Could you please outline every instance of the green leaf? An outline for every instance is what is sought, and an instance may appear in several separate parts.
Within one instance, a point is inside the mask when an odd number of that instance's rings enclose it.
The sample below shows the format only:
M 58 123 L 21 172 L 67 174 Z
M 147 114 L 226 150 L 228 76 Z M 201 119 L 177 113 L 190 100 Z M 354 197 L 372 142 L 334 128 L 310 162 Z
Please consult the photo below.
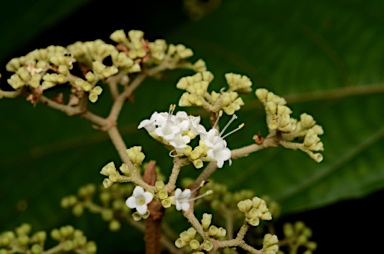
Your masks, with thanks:
M 325 133 L 322 138 L 325 148 L 324 161 L 318 164 L 299 151 L 288 151 L 281 148 L 262 151 L 234 162 L 233 165 L 215 173 L 215 178 L 229 184 L 232 189 L 251 188 L 260 194 L 266 194 L 280 202 L 284 213 L 291 213 L 323 206 L 344 199 L 361 197 L 384 187 L 383 159 L 380 155 L 383 151 L 384 122 L 380 107 L 384 90 L 383 79 L 384 34 L 380 32 L 383 22 L 375 9 L 380 2 L 347 1 L 324 1 L 320 3 L 264 1 L 251 2 L 227 1 L 216 12 L 197 23 L 187 25 L 173 33 L 174 41 L 182 38 L 199 55 L 203 55 L 210 69 L 215 73 L 216 81 L 222 82 L 224 73 L 232 72 L 250 75 L 255 87 L 264 87 L 287 98 L 288 104 L 293 110 L 293 117 L 299 118 L 300 113 L 308 112 L 324 127 Z M 263 110 L 253 95 L 247 98 L 249 102 L 247 106 L 240 114 L 239 120 L 246 123 L 246 128 L 228 138 L 229 147 L 234 148 L 244 145 L 245 139 L 252 143 L 251 137 L 259 131 L 266 136 Z

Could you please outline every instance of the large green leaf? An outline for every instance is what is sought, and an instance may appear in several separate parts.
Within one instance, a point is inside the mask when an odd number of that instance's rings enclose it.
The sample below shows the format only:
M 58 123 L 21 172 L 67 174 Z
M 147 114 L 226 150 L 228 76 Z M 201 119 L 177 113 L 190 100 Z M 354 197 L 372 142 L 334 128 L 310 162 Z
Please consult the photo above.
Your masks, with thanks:
M 381 31 L 383 24 L 380 1 L 326 1 L 319 2 L 294 1 L 224 1 L 216 11 L 197 22 L 183 23 L 167 22 L 162 34 L 169 42 L 186 44 L 194 50 L 196 56 L 204 58 L 216 77 L 212 87 L 219 88 L 224 82 L 224 73 L 231 72 L 246 74 L 252 79 L 255 87 L 265 87 L 280 95 L 286 95 L 296 118 L 303 112 L 311 113 L 326 131 L 322 138 L 325 145 L 324 161 L 318 164 L 299 151 L 290 151 L 278 148 L 261 151 L 246 158 L 234 161 L 232 166 L 217 171 L 214 176 L 218 180 L 226 182 L 232 190 L 243 188 L 252 188 L 259 194 L 268 194 L 280 202 L 286 214 L 322 206 L 347 198 L 361 197 L 384 187 L 383 152 L 384 121 L 380 107 L 383 96 L 383 75 L 384 35 Z M 39 229 L 45 229 L 71 222 L 88 232 L 91 237 L 100 239 L 100 246 L 104 244 L 109 251 L 125 247 L 113 244 L 123 236 L 136 240 L 141 238 L 127 227 L 122 229 L 131 232 L 106 237 L 106 223 L 96 223 L 98 217 L 84 216 L 78 219 L 71 219 L 68 211 L 63 212 L 59 207 L 60 197 L 75 192 L 79 185 L 90 182 L 99 183 L 104 179 L 97 173 L 106 162 L 119 160 L 106 134 L 93 129 L 82 119 L 66 116 L 42 105 L 34 107 L 20 98 L 15 100 L 4 99 L 0 101 L 0 131 L 3 135 L 0 145 L 0 177 L 1 203 L 0 216 L 2 222 L 0 232 L 27 220 Z M 148 81 L 135 93 L 135 103 L 127 105 L 122 113 L 119 125 L 128 146 L 142 144 L 148 160 L 155 159 L 166 174 L 170 171 L 171 161 L 166 150 L 145 132 L 136 130 L 136 125 L 154 111 L 166 111 L 170 103 L 175 103 L 182 92 L 175 88 L 176 81 L 186 72 L 169 72 L 163 81 Z M 233 148 L 252 143 L 252 136 L 260 130 L 263 135 L 267 135 L 263 109 L 252 93 L 246 97 L 247 105 L 239 114 L 239 122 L 246 122 L 246 127 L 228 138 L 229 147 Z M 159 35 L 160 20 L 164 13 L 160 9 L 147 25 L 149 37 Z M 109 95 L 105 92 L 95 110 L 105 116 L 107 112 Z M 183 170 L 182 176 L 193 176 L 200 173 L 190 167 Z M 0 49 L 0 56 L 6 56 L 8 48 Z M 128 248 L 139 249 L 138 245 L 132 245 Z

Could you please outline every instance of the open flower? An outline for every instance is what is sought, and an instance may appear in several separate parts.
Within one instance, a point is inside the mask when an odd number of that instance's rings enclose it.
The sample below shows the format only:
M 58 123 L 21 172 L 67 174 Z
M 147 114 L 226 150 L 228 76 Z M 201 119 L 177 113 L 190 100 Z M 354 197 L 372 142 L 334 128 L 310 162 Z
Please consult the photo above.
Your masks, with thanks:
M 186 189 L 183 191 L 182 192 L 180 188 L 177 188 L 175 192 L 175 195 L 173 200 L 177 210 L 179 211 L 181 210 L 185 211 L 185 212 L 189 210 L 190 206 L 189 200 L 192 192 L 191 191 L 190 189 Z
M 129 208 L 134 209 L 135 207 L 140 215 L 144 215 L 147 211 L 147 205 L 152 201 L 153 197 L 152 193 L 145 191 L 142 187 L 138 186 L 136 186 L 131 197 L 130 197 L 126 200 L 126 204 Z

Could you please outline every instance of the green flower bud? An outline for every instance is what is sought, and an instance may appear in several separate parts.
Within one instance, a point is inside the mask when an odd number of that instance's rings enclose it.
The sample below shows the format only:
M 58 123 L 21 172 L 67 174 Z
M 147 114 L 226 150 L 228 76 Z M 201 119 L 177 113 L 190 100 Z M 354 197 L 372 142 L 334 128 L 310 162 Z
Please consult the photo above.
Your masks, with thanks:
M 101 192 L 99 197 L 102 202 L 105 203 L 109 202 L 111 198 L 111 194 L 107 192 L 103 191 L 105 192 Z
M 72 235 L 74 231 L 75 230 L 73 226 L 69 225 L 65 226 L 64 226 L 59 229 L 60 231 L 61 236 L 66 237 L 68 237 Z
M 73 241 L 69 240 L 67 240 L 62 243 L 62 247 L 64 251 L 71 251 L 74 247 L 74 245 Z
M 57 229 L 53 229 L 50 234 L 52 239 L 57 240 L 55 241 L 60 241 L 60 240 L 62 237 L 60 231 Z
M 295 221 L 294 227 L 296 232 L 300 232 L 305 228 L 305 224 L 301 221 L 297 221 L 296 223 Z
M 110 209 L 104 209 L 101 213 L 102 219 L 105 221 L 109 221 L 113 219 L 113 211 Z
M 72 212 L 74 216 L 78 217 L 82 215 L 84 211 L 84 209 L 83 205 L 79 203 L 79 204 L 74 205 L 72 209 Z
M 43 247 L 39 244 L 34 244 L 33 246 L 32 244 L 31 250 L 32 254 L 39 254 L 43 252 Z
M 108 188 L 112 186 L 114 184 L 110 179 L 106 178 L 105 180 L 104 178 L 103 184 L 104 188 Z
M 27 235 L 19 235 L 17 239 L 20 244 L 23 245 L 27 245 L 29 242 L 29 236 Z
M 41 242 L 45 242 L 47 237 L 47 233 L 44 231 L 38 231 L 40 232 L 36 232 L 35 235 L 34 233 L 36 241 Z
M 97 247 L 95 243 L 96 242 L 90 241 L 88 243 L 87 241 L 86 248 L 86 253 L 89 254 L 93 254 L 97 252 Z
M 112 232 L 116 232 L 116 231 L 120 230 L 121 226 L 121 223 L 117 220 L 111 220 L 109 224 L 109 228 Z

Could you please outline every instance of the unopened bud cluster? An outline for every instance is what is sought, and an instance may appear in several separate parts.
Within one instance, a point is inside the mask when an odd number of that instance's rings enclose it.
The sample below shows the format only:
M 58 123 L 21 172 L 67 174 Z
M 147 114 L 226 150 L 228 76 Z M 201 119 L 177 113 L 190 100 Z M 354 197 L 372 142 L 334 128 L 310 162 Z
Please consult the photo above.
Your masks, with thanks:
M 114 41 L 118 43 L 118 45 L 109 44 L 99 39 L 92 41 L 81 42 L 79 41 L 65 47 L 59 46 L 51 46 L 41 49 L 37 49 L 24 56 L 11 59 L 6 66 L 7 71 L 15 73 L 8 80 L 9 85 L 16 90 L 23 88 L 34 96 L 26 98 L 35 103 L 45 90 L 49 89 L 58 85 L 68 85 L 71 89 L 71 95 L 67 105 L 71 106 L 79 104 L 80 99 L 86 96 L 92 102 L 96 102 L 103 91 L 102 87 L 96 85 L 100 81 L 105 81 L 113 75 L 118 83 L 126 84 L 125 80 L 130 80 L 129 75 L 136 73 L 141 71 L 143 65 L 151 66 L 160 64 L 164 61 L 168 61 L 167 66 L 172 69 L 177 68 L 186 68 L 198 71 L 205 71 L 206 69 L 204 61 L 200 60 L 193 64 L 185 60 L 194 54 L 192 50 L 181 44 L 177 45 L 172 44 L 168 45 L 164 40 L 157 40 L 154 42 L 148 42 L 144 37 L 144 32 L 137 30 L 130 30 L 127 37 L 123 30 L 118 30 L 111 34 L 110 38 Z
M 198 235 L 196 234 L 196 230 L 192 227 L 187 230 L 182 232 L 179 237 L 175 242 L 175 247 L 182 248 L 187 246 L 192 249 L 193 253 L 199 253 L 203 250 L 209 252 L 214 248 L 213 243 L 208 239 L 210 238 L 219 239 L 223 239 L 226 235 L 226 230 L 220 226 L 219 228 L 214 225 L 211 225 L 212 215 L 210 214 L 204 213 L 201 221 L 204 232 L 204 240 Z
M 303 253 L 306 254 L 312 254 L 314 250 L 316 250 L 317 246 L 316 242 L 307 240 L 312 236 L 312 230 L 308 227 L 301 221 L 298 221 L 293 224 L 289 223 L 285 223 L 283 226 L 283 232 L 288 241 L 290 249 L 296 249 L 301 246 L 306 248 L 307 250 Z
M 263 241 L 263 246 L 262 253 L 265 254 L 275 254 L 279 251 L 279 247 L 277 243 L 278 243 L 278 239 L 276 235 L 273 235 L 268 233 L 268 234 L 265 235 Z
M 61 206 L 64 208 L 72 208 L 72 213 L 76 216 L 81 216 L 86 209 L 93 213 L 100 214 L 103 220 L 107 222 L 111 231 L 116 231 L 120 229 L 121 226 L 120 219 L 127 217 L 130 210 L 125 204 L 125 200 L 132 192 L 132 185 L 115 185 L 107 189 L 101 186 L 98 188 L 93 184 L 87 184 L 78 189 L 77 195 L 71 195 L 64 197 L 61 201 Z M 98 194 L 99 202 L 94 201 L 95 194 Z
M 324 151 L 323 144 L 318 136 L 324 134 L 322 127 L 316 123 L 312 116 L 305 113 L 301 114 L 300 120 L 291 117 L 292 110 L 286 106 L 286 100 L 263 88 L 261 88 L 256 90 L 256 95 L 265 107 L 266 119 L 270 134 L 276 134 L 277 131 L 281 134 L 281 138 L 285 141 L 301 140 L 303 143 L 299 146 L 296 144 L 288 143 L 281 144 L 287 148 L 295 149 L 299 149 L 305 152 L 313 159 L 317 162 L 322 162 L 323 156 L 319 153 L 315 152 Z
M 38 254 L 48 252 L 45 248 L 45 244 L 47 237 L 47 233 L 44 231 L 39 231 L 31 235 L 31 226 L 28 224 L 23 224 L 12 231 L 6 231 L 0 234 L 0 254 L 25 253 Z M 82 231 L 75 229 L 71 226 L 63 226 L 62 228 L 51 230 L 51 237 L 55 240 L 59 242 L 54 248 L 59 252 L 72 252 L 90 254 L 96 253 L 97 248 L 95 243 L 87 240 Z
M 222 109 L 227 115 L 232 115 L 244 105 L 244 102 L 238 93 L 251 92 L 251 82 L 248 77 L 237 74 L 229 73 L 225 75 L 229 87 L 228 91 L 221 90 L 218 94 L 216 91 L 208 92 L 208 86 L 214 77 L 212 73 L 208 71 L 204 72 L 200 72 L 192 76 L 184 77 L 180 79 L 176 86 L 180 89 L 186 91 L 181 97 L 179 101 L 179 106 L 199 106 L 203 107 L 210 112 L 218 112 Z
M 255 197 L 251 200 L 252 199 L 247 199 L 239 202 L 238 205 L 238 209 L 245 215 L 245 219 L 247 223 L 253 226 L 258 226 L 260 222 L 260 220 L 271 220 L 272 216 L 267 207 L 267 206 L 266 202 L 262 199 L 257 197 Z

